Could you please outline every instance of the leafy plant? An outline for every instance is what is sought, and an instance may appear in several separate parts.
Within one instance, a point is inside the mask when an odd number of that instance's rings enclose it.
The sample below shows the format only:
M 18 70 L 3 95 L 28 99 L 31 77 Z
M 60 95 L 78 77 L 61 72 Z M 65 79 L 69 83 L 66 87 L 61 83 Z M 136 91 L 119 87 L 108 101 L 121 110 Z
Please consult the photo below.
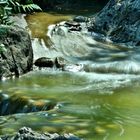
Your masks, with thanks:
M 13 11 L 17 13 L 26 12 L 27 13 L 28 12 L 32 12 L 37 10 L 37 11 L 42 9 L 38 6 L 39 5 L 34 4 L 32 0 L 25 0 L 23 4 L 20 0 L 19 1 L 9 0 L 8 0 L 11 7 L 12 7 Z
M 9 16 L 11 13 L 12 8 L 9 6 L 8 0 L 0 0 L 0 24 L 7 24 L 5 25 L 9 24 L 7 25 L 11 24 L 11 21 L 9 20 Z
M 9 16 L 13 13 L 24 13 L 22 12 L 26 13 L 33 12 L 37 10 L 41 10 L 41 9 L 38 5 L 34 4 L 32 0 L 24 0 L 24 2 L 21 1 L 23 0 L 0 0 L 0 24 L 4 24 L 7 25 L 11 24 L 11 22 L 9 18 Z

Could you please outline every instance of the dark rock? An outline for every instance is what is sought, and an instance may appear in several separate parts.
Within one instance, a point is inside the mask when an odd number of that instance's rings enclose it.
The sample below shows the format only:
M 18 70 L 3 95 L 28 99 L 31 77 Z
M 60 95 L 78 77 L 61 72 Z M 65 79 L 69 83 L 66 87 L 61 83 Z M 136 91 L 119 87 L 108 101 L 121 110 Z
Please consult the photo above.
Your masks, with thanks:
M 69 31 L 81 31 L 82 29 L 81 24 L 77 22 L 73 21 L 66 21 L 64 25 L 65 26 L 67 27 Z
M 75 27 L 79 27 L 80 25 L 80 23 L 72 21 L 66 21 L 65 24 L 66 26 L 71 27 L 71 26 Z
M 65 59 L 61 57 L 56 57 L 55 60 L 55 64 L 56 68 L 63 68 L 66 63 Z
M 54 65 L 54 63 L 52 59 L 50 58 L 44 57 L 40 57 L 42 58 L 37 59 L 34 64 L 36 66 L 41 68 L 42 67 L 48 67 L 52 68 Z
M 33 53 L 30 39 L 29 35 L 24 29 L 17 27 L 1 25 L 0 28 L 0 78 L 13 76 L 13 75 L 17 77 L 22 74 L 29 72 L 31 69 L 32 71 L 33 57 Z
M 26 127 L 22 127 L 24 128 L 19 129 L 19 134 L 27 134 L 31 132 L 32 130 L 33 129 Z
M 69 30 L 72 31 L 81 31 L 83 29 L 80 27 L 70 27 Z
M 110 0 L 106 6 L 97 14 L 91 20 L 91 24 L 89 25 L 90 31 L 104 34 L 104 36 L 106 36 L 112 41 L 116 43 L 121 43 L 122 45 L 131 46 L 139 46 L 140 38 L 140 4 L 139 0 L 119 0 L 121 1 L 114 0 Z
M 24 127 L 20 129 L 18 133 L 14 136 L 7 136 L 9 135 L 1 137 L 2 140 L 79 140 L 81 139 L 77 137 L 72 134 L 68 134 L 60 135 L 56 133 L 55 134 L 43 133 L 42 134 L 34 131 L 30 128 L 26 127 Z

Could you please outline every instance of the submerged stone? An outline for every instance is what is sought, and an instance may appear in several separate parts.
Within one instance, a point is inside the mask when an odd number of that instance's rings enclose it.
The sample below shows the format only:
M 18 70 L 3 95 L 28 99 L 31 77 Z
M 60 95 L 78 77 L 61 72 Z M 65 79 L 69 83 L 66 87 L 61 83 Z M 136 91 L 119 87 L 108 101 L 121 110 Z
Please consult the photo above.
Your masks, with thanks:
M 33 100 L 26 96 L 21 96 L 21 97 L 18 95 L 9 96 L 6 94 L 1 93 L 0 96 L 0 115 L 7 115 L 19 113 L 28 113 L 32 112 L 45 111 L 49 110 L 54 109 L 57 104 L 56 102 L 49 100 Z

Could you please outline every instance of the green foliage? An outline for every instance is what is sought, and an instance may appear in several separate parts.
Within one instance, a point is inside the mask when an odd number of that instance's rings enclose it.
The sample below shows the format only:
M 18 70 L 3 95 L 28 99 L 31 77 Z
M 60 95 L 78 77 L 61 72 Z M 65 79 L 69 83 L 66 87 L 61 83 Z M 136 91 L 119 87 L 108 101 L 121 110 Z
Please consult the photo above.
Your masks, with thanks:
M 11 24 L 10 19 L 9 21 L 9 16 L 11 13 L 12 8 L 9 6 L 8 0 L 0 0 L 0 24 L 4 24 L 8 25 Z
M 19 1 L 15 0 L 17 1 L 12 0 L 8 0 L 10 4 L 10 5 L 15 13 L 19 13 L 23 12 L 27 13 L 28 12 L 32 12 L 37 10 L 41 10 L 41 8 L 37 5 L 32 2 L 32 0 L 25 0 L 25 2 L 23 4 Z
M 37 10 L 41 10 L 41 9 L 38 5 L 34 4 L 32 0 L 24 0 L 24 4 L 22 1 L 23 0 L 0 0 L 0 24 L 4 24 L 7 25 L 11 24 L 11 20 L 10 22 L 9 17 L 12 13 L 29 13 L 33 12 Z
M 27 5 L 21 5 L 21 7 L 25 13 L 26 12 L 28 11 L 31 12 L 35 10 L 41 10 L 41 9 L 38 5 L 34 4 L 29 4 Z

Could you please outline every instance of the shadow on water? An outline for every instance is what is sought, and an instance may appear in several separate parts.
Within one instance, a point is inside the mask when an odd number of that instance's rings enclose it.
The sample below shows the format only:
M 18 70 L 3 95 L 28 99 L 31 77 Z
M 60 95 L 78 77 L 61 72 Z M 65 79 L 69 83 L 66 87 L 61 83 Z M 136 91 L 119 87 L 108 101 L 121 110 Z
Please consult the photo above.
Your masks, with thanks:
M 48 13 L 57 13 L 65 15 L 66 14 L 71 14 L 76 15 L 83 14 L 85 15 L 90 13 L 97 12 L 102 9 L 104 5 L 109 1 L 107 0 L 66 0 L 62 1 L 50 0 L 52 1 L 46 0 L 48 1 L 42 1 L 42 3 L 39 2 L 41 1 L 35 1 L 35 3 L 39 4 L 42 9 Z M 52 11 L 54 12 L 51 12 Z

